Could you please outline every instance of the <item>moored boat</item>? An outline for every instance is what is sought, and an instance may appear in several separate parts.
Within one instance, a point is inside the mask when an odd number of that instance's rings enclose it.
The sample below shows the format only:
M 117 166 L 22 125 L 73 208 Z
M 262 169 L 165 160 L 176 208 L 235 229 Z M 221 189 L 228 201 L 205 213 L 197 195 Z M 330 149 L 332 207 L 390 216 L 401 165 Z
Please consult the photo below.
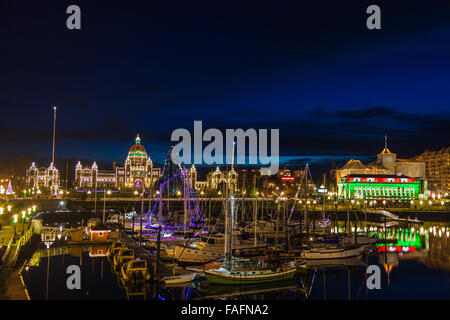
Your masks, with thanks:
M 362 246 L 336 247 L 336 248 L 325 247 L 313 248 L 306 250 L 302 253 L 302 257 L 307 260 L 332 259 L 338 259 L 354 257 L 362 254 L 371 247 L 370 246 L 364 245 Z
M 356 236 L 356 239 L 354 235 L 349 235 L 351 236 L 346 236 L 341 239 L 341 243 L 345 245 L 352 244 L 366 245 L 373 244 L 377 243 L 379 240 L 378 238 L 371 236 L 363 236 L 365 235 L 360 236 Z
M 114 261 L 113 259 L 114 267 L 117 269 L 115 270 L 120 270 L 121 266 L 128 261 L 135 259 L 135 257 L 134 250 L 126 248 L 121 248 L 118 253 L 114 256 Z
M 115 254 L 120 250 L 118 249 L 126 248 L 125 245 L 125 243 L 120 241 L 115 241 L 117 242 L 113 242 L 111 246 L 108 249 L 108 257 L 109 259 L 113 259 Z
M 122 279 L 123 277 L 124 282 L 137 281 L 147 281 L 151 278 L 147 266 L 147 261 L 139 258 L 137 259 L 130 260 L 124 263 L 121 269 Z
M 172 276 L 168 276 L 161 279 L 163 280 L 161 280 L 164 284 L 165 285 L 178 284 L 182 283 L 186 283 L 194 281 L 197 276 L 198 276 L 197 273 L 191 273 L 187 274 Z
M 213 269 L 205 270 L 205 275 L 209 282 L 215 284 L 231 285 L 242 284 L 254 284 L 288 280 L 292 279 L 297 270 L 295 263 L 288 263 L 273 270 L 266 268 L 260 269 L 238 270 L 231 268 L 222 267 L 218 269 Z

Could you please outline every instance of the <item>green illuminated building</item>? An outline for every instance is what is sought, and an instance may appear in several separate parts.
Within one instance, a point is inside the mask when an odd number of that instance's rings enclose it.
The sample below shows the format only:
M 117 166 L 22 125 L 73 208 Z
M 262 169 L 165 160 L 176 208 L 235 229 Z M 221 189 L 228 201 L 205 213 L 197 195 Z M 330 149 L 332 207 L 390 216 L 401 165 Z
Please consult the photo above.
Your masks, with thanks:
M 338 195 L 343 198 L 348 199 L 391 199 L 414 200 L 421 198 L 426 190 L 426 184 L 423 179 L 397 175 L 361 175 L 353 174 L 348 176 L 342 177 L 338 184 Z

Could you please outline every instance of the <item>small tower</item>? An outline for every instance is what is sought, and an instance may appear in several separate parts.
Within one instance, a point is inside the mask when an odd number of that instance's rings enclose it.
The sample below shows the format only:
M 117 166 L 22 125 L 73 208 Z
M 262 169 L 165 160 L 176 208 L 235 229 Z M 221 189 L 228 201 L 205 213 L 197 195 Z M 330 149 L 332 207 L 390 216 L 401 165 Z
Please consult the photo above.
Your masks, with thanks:
M 385 147 L 382 151 L 382 152 L 377 155 L 377 158 L 381 165 L 387 169 L 393 173 L 391 174 L 395 174 L 396 166 L 396 155 L 395 153 L 391 153 L 389 149 L 387 147 L 387 135 L 385 135 Z
M 79 160 L 77 164 L 75 167 L 75 186 L 77 187 L 81 187 L 81 184 L 82 166 Z
M 194 163 L 189 171 L 191 187 L 195 190 L 197 178 L 197 172 Z
M 94 161 L 91 168 L 91 187 L 96 187 L 98 174 L 98 167 L 95 161 Z

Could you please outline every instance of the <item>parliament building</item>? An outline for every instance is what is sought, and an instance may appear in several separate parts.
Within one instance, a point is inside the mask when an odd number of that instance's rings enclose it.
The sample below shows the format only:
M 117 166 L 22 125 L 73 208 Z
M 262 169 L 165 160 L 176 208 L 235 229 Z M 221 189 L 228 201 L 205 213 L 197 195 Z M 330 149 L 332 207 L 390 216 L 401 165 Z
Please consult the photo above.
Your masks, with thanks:
M 79 161 L 75 168 L 75 189 L 92 189 L 96 188 L 101 189 L 109 188 L 114 189 L 140 189 L 149 187 L 155 183 L 160 178 L 161 168 L 153 168 L 153 162 L 141 142 L 139 135 L 135 138 L 135 143 L 130 149 L 124 163 L 121 167 L 113 165 L 113 171 L 108 171 L 100 170 L 95 162 L 90 166 L 83 167 Z

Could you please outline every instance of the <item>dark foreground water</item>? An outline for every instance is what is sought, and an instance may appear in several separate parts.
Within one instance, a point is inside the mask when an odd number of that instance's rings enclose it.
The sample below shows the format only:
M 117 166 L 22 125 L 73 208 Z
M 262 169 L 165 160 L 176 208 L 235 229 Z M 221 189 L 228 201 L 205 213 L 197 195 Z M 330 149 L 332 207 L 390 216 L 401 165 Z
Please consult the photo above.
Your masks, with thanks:
M 206 282 L 194 283 L 178 287 L 165 288 L 148 286 L 142 291 L 123 286 L 118 275 L 114 272 L 104 254 L 107 250 L 107 246 L 75 247 L 53 249 L 56 244 L 50 244 L 51 252 L 45 250 L 34 256 L 29 267 L 24 273 L 24 281 L 28 288 L 31 299 L 153 299 L 174 300 L 209 299 L 248 299 L 253 300 L 270 299 L 303 300 L 310 299 L 314 300 L 335 299 L 347 300 L 398 299 L 450 299 L 450 239 L 448 226 L 433 224 L 426 224 L 419 229 L 388 229 L 388 237 L 398 239 L 398 244 L 394 246 L 378 246 L 374 254 L 363 257 L 336 261 L 331 263 L 310 265 L 306 271 L 299 274 L 292 280 L 276 284 L 244 286 L 228 286 L 210 285 Z M 381 290 L 369 290 L 366 286 L 366 269 L 368 265 L 378 265 L 381 270 Z M 81 266 L 81 290 L 69 290 L 66 285 L 67 277 L 66 270 L 69 265 Z

